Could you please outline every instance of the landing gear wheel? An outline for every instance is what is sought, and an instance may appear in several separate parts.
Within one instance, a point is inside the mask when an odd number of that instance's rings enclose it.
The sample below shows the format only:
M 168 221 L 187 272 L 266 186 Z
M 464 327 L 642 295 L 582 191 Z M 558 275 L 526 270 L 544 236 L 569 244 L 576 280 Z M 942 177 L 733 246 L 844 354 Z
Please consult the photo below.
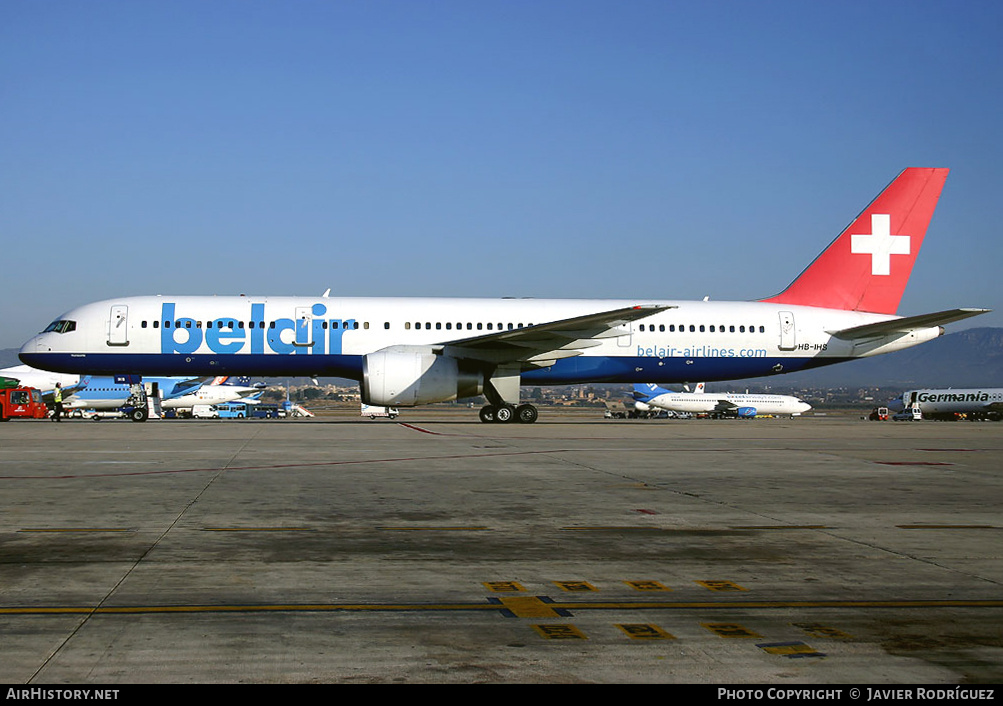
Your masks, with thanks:
M 479 415 L 481 422 L 486 423 L 490 423 L 495 421 L 495 407 L 491 405 L 487 405 L 480 410 Z
M 132 421 L 137 422 L 144 422 L 148 419 L 148 414 L 146 410 L 141 408 L 136 408 L 130 413 L 130 417 Z
M 538 417 L 538 411 L 533 405 L 527 404 L 522 404 L 515 409 L 518 422 L 526 424 L 535 422 Z
M 507 423 L 511 421 L 515 418 L 515 409 L 512 405 L 504 404 L 496 408 L 494 417 L 496 422 L 503 423 Z

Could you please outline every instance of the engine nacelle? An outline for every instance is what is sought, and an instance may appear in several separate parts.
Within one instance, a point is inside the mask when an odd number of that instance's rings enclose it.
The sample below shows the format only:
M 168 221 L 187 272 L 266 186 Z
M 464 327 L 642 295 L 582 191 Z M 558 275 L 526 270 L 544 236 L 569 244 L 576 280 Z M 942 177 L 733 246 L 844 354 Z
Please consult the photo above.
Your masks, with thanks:
M 754 407 L 739 407 L 736 413 L 738 417 L 746 417 L 748 418 L 755 417 L 757 413 L 757 409 Z
M 476 396 L 483 392 L 484 377 L 482 372 L 466 368 L 455 358 L 435 354 L 430 347 L 416 346 L 392 346 L 363 356 L 362 401 L 367 404 L 382 406 L 412 406 Z

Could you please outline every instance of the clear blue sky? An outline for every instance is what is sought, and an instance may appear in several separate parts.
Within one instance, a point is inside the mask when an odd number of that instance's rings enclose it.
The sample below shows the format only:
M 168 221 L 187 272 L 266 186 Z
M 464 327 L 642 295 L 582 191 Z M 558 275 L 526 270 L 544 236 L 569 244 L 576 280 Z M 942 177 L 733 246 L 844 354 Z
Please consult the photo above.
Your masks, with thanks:
M 0 347 L 16 347 L 68 308 L 94 300 L 134 294 L 278 294 L 401 295 L 756 299 L 780 291 L 905 166 L 939 166 L 953 169 L 899 313 L 914 314 L 962 306 L 987 306 L 999 311 L 950 328 L 1003 324 L 1001 211 L 1003 99 L 1003 2 L 888 1 L 390 0 L 0 1 L 0 236 L 7 287 L 0 297 Z

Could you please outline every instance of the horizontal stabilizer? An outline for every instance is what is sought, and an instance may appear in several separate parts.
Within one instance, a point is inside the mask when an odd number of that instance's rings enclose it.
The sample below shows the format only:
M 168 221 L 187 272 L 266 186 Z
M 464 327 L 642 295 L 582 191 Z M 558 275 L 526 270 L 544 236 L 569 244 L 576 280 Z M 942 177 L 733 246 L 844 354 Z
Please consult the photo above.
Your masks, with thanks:
M 973 308 L 963 308 L 909 317 L 906 317 L 834 331 L 826 331 L 831 335 L 848 340 L 875 337 L 900 333 L 904 334 L 919 329 L 932 328 L 989 312 L 989 309 Z

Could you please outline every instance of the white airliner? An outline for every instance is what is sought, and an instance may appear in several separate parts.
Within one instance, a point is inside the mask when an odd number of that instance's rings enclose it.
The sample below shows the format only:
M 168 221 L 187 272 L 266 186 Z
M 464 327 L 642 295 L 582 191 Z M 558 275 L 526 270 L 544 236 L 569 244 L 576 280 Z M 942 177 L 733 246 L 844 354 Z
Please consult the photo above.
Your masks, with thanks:
M 702 413 L 726 416 L 753 417 L 760 415 L 799 415 L 810 410 L 810 405 L 796 397 L 786 395 L 743 393 L 706 393 L 701 382 L 693 392 L 675 392 L 664 389 L 652 383 L 635 385 L 633 393 L 635 409 L 639 411 L 649 411 L 654 408 L 675 412 Z
M 11 367 L 0 369 L 0 377 L 16 380 L 19 385 L 36 388 L 44 394 L 51 393 L 57 382 L 64 391 L 74 389 L 79 385 L 82 377 L 78 374 L 69 374 L 57 373 L 46 370 L 39 370 L 27 365 L 20 365 Z
M 45 396 L 50 396 L 57 381 L 63 390 L 63 406 L 67 409 L 113 410 L 125 406 L 133 394 L 129 384 L 121 383 L 108 376 L 86 376 L 63 374 L 34 369 L 26 364 L 0 369 L 0 376 L 16 380 L 21 385 L 38 388 Z M 162 400 L 161 405 L 163 409 L 187 409 L 196 404 L 212 405 L 243 399 L 261 391 L 256 387 L 227 382 L 227 378 L 216 378 L 210 383 L 203 384 L 199 381 L 186 378 L 158 378 L 147 380 L 158 383 Z
M 924 418 L 953 418 L 959 414 L 965 414 L 976 418 L 989 419 L 997 421 L 1003 419 L 1003 388 L 948 388 L 944 389 L 920 389 L 907 391 L 889 403 L 889 409 L 897 413 L 914 407 L 919 409 Z
M 189 410 L 196 405 L 213 405 L 243 400 L 262 391 L 257 387 L 234 384 L 204 383 L 191 392 L 162 402 L 162 409 Z
M 481 421 L 536 421 L 537 408 L 520 402 L 520 384 L 679 382 L 728 380 L 792 372 L 907 348 L 943 334 L 942 325 L 982 313 L 986 309 L 958 309 L 902 318 L 895 313 L 949 170 L 937 168 L 907 168 L 780 294 L 751 302 L 593 300 L 164 296 L 125 297 L 84 305 L 64 313 L 20 349 L 21 361 L 51 371 L 146 375 L 336 376 L 358 380 L 365 404 L 404 407 L 485 395 L 489 403 L 480 412 Z

